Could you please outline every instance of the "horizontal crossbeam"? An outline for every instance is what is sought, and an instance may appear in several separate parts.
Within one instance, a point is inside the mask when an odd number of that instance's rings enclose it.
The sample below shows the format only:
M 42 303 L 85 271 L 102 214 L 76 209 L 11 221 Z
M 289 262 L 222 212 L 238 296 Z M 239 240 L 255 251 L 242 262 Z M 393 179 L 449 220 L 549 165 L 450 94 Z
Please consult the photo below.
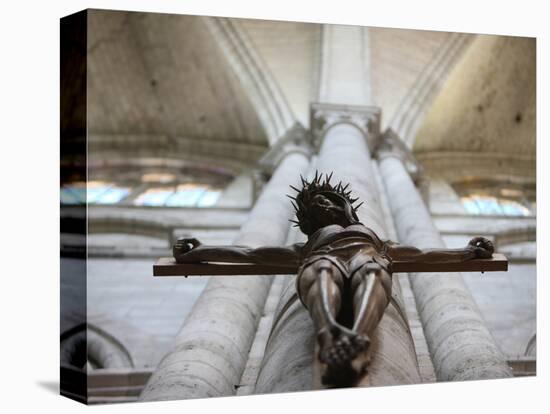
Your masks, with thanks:
M 295 266 L 275 266 L 256 264 L 208 263 L 193 263 L 179 264 L 172 258 L 160 258 L 153 267 L 153 276 L 219 276 L 242 275 L 265 275 L 296 274 L 299 269 Z M 495 253 L 492 258 L 486 259 L 474 259 L 456 263 L 437 263 L 406 261 L 394 261 L 391 267 L 392 273 L 453 272 L 483 272 L 506 271 L 508 268 L 508 260 L 504 255 Z

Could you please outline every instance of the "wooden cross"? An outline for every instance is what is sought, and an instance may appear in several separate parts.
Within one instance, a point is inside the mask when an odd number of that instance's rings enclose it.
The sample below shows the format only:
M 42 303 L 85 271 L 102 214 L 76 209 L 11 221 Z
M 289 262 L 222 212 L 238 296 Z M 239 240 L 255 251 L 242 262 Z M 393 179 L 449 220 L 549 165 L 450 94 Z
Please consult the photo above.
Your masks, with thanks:
M 173 257 L 165 257 L 159 259 L 153 267 L 153 275 L 158 277 L 169 276 L 221 276 L 244 275 L 295 275 L 299 267 L 282 264 L 278 266 L 253 264 L 239 264 L 214 262 L 204 263 L 190 263 L 178 264 Z M 394 261 L 391 266 L 392 273 L 451 272 L 491 272 L 508 270 L 508 260 L 503 254 L 493 253 L 493 257 L 486 259 L 473 259 L 458 263 L 425 263 L 401 261 Z

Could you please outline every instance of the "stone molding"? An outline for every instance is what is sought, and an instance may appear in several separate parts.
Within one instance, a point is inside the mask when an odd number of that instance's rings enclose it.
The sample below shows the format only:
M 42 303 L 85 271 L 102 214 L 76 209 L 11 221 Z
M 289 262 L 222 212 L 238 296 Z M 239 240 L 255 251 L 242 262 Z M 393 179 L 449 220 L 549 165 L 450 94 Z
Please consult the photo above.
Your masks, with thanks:
M 318 153 L 325 136 L 329 129 L 338 124 L 348 124 L 352 125 L 360 130 L 364 138 L 371 153 L 373 153 L 377 146 L 380 135 L 380 128 L 381 108 L 374 106 L 366 106 L 346 105 L 322 103 L 312 103 L 310 107 L 310 118 L 311 140 L 312 145 Z
M 423 166 L 428 176 L 434 176 L 450 182 L 456 182 L 464 179 L 473 177 L 477 178 L 508 179 L 512 176 L 517 180 L 522 180 L 526 182 L 534 182 L 536 178 L 536 158 L 517 154 L 510 154 L 493 152 L 457 151 L 431 151 L 427 152 L 416 153 L 416 157 Z
M 494 241 L 495 249 L 503 248 L 502 246 L 518 243 L 527 242 L 536 242 L 536 226 L 525 226 L 527 227 L 512 228 L 496 233 L 494 237 Z
M 169 168 L 181 168 L 186 167 L 200 169 L 209 168 L 208 165 L 215 165 L 219 168 L 225 169 L 227 174 L 237 175 L 251 165 L 255 164 L 268 147 L 264 145 L 244 142 L 233 142 L 222 140 L 208 139 L 179 136 L 172 138 L 166 135 L 140 134 L 101 134 L 90 132 L 88 140 L 88 149 L 89 153 L 88 164 L 91 170 L 104 168 L 109 165 Z M 122 149 L 124 153 L 121 157 Z

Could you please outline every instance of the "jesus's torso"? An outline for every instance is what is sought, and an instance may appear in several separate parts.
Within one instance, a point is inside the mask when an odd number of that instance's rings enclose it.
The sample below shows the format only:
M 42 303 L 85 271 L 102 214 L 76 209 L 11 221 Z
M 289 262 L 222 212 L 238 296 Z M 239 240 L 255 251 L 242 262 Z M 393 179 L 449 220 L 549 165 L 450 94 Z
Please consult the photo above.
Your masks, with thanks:
M 302 254 L 305 259 L 314 256 L 320 256 L 329 255 L 340 259 L 346 262 L 361 252 L 368 256 L 378 256 L 383 254 L 384 243 L 380 240 L 372 230 L 361 224 L 355 224 L 344 228 L 338 225 L 331 225 L 320 229 L 312 235 L 302 249 Z

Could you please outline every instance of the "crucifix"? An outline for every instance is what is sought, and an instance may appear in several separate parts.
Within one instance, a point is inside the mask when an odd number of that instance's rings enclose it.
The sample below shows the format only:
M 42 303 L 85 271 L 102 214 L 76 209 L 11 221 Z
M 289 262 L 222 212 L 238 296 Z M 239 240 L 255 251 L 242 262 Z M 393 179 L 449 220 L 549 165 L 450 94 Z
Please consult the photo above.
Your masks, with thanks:
M 435 249 L 423 250 L 380 239 L 372 230 L 359 221 L 356 211 L 361 206 L 352 195 L 349 185 L 331 184 L 331 175 L 316 173 L 311 182 L 302 178 L 302 189 L 291 187 L 297 194 L 290 196 L 297 220 L 290 220 L 308 237 L 307 242 L 284 246 L 269 246 L 253 248 L 245 246 L 205 246 L 194 238 L 181 238 L 174 244 L 172 258 L 161 258 L 154 266 L 154 276 L 239 275 L 296 275 L 296 295 L 309 313 L 315 326 L 316 336 L 315 360 L 320 383 L 327 387 L 345 387 L 363 385 L 368 374 L 371 337 L 392 298 L 392 274 L 399 272 L 422 272 L 507 271 L 507 258 L 495 253 L 491 241 L 483 237 L 475 237 L 462 249 Z

